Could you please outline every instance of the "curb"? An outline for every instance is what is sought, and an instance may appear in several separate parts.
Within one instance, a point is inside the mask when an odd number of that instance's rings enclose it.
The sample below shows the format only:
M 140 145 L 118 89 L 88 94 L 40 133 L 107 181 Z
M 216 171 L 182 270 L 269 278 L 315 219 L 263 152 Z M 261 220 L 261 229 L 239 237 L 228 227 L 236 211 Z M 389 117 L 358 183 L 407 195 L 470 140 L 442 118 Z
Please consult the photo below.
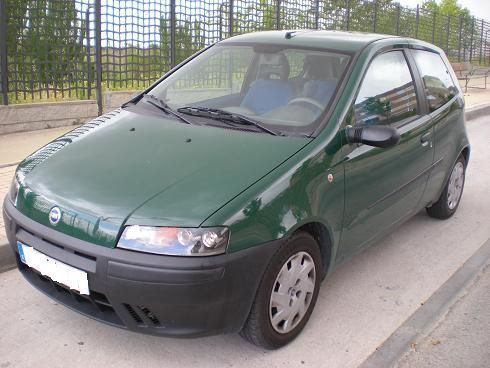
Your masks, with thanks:
M 467 121 L 476 119 L 482 117 L 486 115 L 490 115 L 490 104 L 481 104 L 483 105 L 478 105 L 471 108 L 466 109 L 465 113 L 465 117 Z
M 8 163 L 0 164 L 0 169 L 9 167 L 13 166 L 17 166 L 21 161 L 17 161 L 17 162 Z
M 0 273 L 13 269 L 16 265 L 16 263 L 14 255 L 11 249 L 9 244 L 1 244 L 0 247 Z
M 393 332 L 391 336 L 368 357 L 358 368 L 367 368 L 390 367 L 394 366 L 399 360 L 410 348 L 412 343 L 415 343 L 425 332 L 430 331 L 432 326 L 449 310 L 463 290 L 471 284 L 488 262 L 490 258 L 490 238 L 480 246 L 480 247 L 447 281 L 434 292 L 425 303 L 421 306 L 400 326 Z

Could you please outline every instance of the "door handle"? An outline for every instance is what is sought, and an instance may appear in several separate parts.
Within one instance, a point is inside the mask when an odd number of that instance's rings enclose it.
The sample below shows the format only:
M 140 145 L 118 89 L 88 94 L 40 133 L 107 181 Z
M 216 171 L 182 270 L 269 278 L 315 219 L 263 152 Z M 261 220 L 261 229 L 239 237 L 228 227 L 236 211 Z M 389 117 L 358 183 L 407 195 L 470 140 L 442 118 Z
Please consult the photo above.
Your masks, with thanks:
M 420 139 L 422 146 L 427 146 L 430 142 L 430 147 L 432 147 L 432 145 L 431 132 L 429 131 L 423 134 Z

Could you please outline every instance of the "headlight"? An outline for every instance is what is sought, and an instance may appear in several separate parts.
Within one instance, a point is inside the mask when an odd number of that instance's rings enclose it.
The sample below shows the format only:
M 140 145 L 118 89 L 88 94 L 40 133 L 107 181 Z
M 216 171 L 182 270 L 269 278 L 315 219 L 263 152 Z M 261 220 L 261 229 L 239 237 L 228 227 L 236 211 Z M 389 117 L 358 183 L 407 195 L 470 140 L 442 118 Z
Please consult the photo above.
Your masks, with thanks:
M 224 227 L 202 228 L 151 227 L 135 225 L 126 227 L 116 247 L 149 253 L 168 255 L 191 256 L 201 256 L 214 255 L 224 253 L 228 244 L 229 237 L 229 233 L 228 229 Z
M 20 185 L 15 175 L 14 175 L 9 192 L 9 196 L 11 200 L 14 204 L 16 207 L 17 203 L 17 199 Z

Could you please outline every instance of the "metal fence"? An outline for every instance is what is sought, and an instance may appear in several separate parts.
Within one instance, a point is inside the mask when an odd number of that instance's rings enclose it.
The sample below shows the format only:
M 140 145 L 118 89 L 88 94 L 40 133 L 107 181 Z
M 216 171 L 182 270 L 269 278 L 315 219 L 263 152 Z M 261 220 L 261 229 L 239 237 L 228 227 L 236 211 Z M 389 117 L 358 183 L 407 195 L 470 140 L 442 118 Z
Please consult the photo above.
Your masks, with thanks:
M 0 0 L 0 64 L 1 104 L 22 102 L 97 98 L 100 111 L 102 107 L 102 90 L 134 90 L 143 89 L 165 72 L 191 54 L 207 45 L 236 34 L 271 29 L 328 29 L 383 33 L 419 38 L 435 44 L 444 49 L 452 61 L 467 61 L 478 64 L 490 64 L 490 23 L 472 16 L 450 16 L 420 8 L 407 8 L 388 0 L 137 0 L 133 1 L 115 0 Z

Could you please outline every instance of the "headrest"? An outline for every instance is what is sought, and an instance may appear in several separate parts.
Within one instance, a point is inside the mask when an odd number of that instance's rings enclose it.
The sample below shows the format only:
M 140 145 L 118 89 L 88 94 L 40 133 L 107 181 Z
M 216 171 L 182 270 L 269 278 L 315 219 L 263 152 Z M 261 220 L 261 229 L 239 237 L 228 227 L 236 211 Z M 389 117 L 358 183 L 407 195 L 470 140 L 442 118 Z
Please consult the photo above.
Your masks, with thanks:
M 342 69 L 341 60 L 339 56 L 327 55 L 310 54 L 305 57 L 304 68 L 304 77 L 308 79 L 319 80 L 337 79 L 341 76 L 339 75 Z
M 287 80 L 289 76 L 290 70 L 289 62 L 284 54 L 276 53 L 263 53 L 259 55 L 259 66 L 258 79 L 276 79 Z

